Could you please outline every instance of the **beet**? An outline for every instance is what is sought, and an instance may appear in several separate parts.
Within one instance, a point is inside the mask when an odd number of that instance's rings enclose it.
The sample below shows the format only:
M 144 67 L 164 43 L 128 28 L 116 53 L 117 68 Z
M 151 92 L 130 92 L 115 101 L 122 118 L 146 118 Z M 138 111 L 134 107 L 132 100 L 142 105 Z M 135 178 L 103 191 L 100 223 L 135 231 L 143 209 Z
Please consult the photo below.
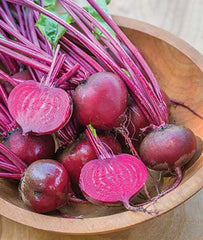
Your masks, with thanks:
M 23 80 L 32 80 L 32 77 L 29 71 L 28 70 L 24 70 L 24 71 L 19 72 L 13 75 L 12 77 L 16 79 Z
M 57 158 L 64 166 L 67 170 L 69 174 L 72 184 L 73 189 L 76 193 L 80 193 L 80 191 L 78 188 L 79 178 L 82 167 L 89 161 L 97 158 L 97 156 L 95 152 L 93 147 L 85 135 L 82 135 L 79 139 L 72 144 L 67 147 L 63 152 L 59 153 Z M 112 152 L 115 154 L 118 154 L 122 152 L 121 147 L 119 143 L 115 138 L 114 136 L 105 134 L 101 134 L 103 135 L 99 135 L 100 138 L 105 147 L 106 147 L 107 151 Z
M 120 77 L 113 73 L 107 72 L 100 72 L 90 76 L 85 83 L 80 85 L 76 88 L 75 93 L 73 97 L 75 109 L 75 115 L 79 123 L 86 125 L 90 124 L 96 128 L 101 129 L 110 129 L 114 127 L 119 126 L 123 118 L 123 114 L 127 106 L 127 90 L 125 85 L 120 78 Z
M 39 136 L 31 135 L 22 135 L 21 131 L 17 130 L 17 131 L 12 132 L 10 136 L 9 136 L 4 144 L 5 145 L 20 158 L 28 165 L 29 165 L 33 162 L 40 159 L 47 159 L 51 158 L 51 160 L 54 156 L 55 150 L 55 143 L 53 137 L 50 135 L 43 135 Z
M 54 132 L 63 127 L 68 121 L 71 116 L 72 112 L 72 103 L 71 99 L 67 93 L 63 89 L 49 87 L 41 83 L 36 82 L 32 81 L 27 81 L 16 86 L 10 94 L 8 100 L 8 107 L 12 116 L 17 122 L 21 127 L 24 133 L 32 132 L 38 134 L 49 134 Z
M 134 140 L 139 140 L 140 138 L 140 136 L 138 135 L 142 134 L 142 133 L 141 129 L 146 127 L 150 124 L 149 123 L 147 119 L 138 106 L 134 104 L 131 104 L 128 108 L 128 113 L 129 123 L 127 127 L 127 130 L 128 128 L 130 138 Z
M 91 161 L 84 165 L 81 172 L 80 179 L 80 187 L 85 197 L 90 201 L 97 204 L 105 204 L 110 205 L 112 204 L 123 203 L 126 208 L 130 210 L 138 210 L 129 205 L 129 201 L 132 197 L 142 189 L 147 179 L 147 169 L 144 164 L 140 160 L 133 156 L 128 154 L 123 154 L 115 156 L 103 159 L 104 158 Z
M 178 167 L 182 167 L 193 157 L 196 152 L 197 145 L 196 142 L 196 138 L 192 131 L 186 127 L 173 125 L 166 125 L 158 128 L 154 130 L 145 137 L 140 146 L 140 153 L 142 161 L 150 168 L 156 170 L 167 170 L 171 171 Z
M 34 211 L 39 213 L 43 213 L 47 212 L 52 211 L 62 206 L 66 203 L 67 199 L 67 195 L 69 188 L 70 183 L 69 182 L 69 178 L 67 173 L 64 167 L 59 163 L 53 160 L 45 159 L 47 160 L 40 160 L 30 165 L 26 170 L 20 184 L 19 190 L 24 203 L 28 206 Z

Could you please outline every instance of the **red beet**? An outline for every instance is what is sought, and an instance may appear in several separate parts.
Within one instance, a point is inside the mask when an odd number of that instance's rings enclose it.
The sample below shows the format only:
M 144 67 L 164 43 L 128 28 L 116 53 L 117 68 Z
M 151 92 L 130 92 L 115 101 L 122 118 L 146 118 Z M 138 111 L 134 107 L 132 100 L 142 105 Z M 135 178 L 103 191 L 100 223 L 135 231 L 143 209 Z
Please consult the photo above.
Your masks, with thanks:
M 79 192 L 80 192 L 78 188 L 79 178 L 82 167 L 89 161 L 97 158 L 97 156 L 95 152 L 93 147 L 85 135 L 82 135 L 79 139 L 72 144 L 67 147 L 63 152 L 58 155 L 58 159 L 64 166 L 67 170 L 71 179 L 73 189 L 78 193 Z M 118 154 L 122 152 L 121 147 L 119 143 L 115 138 L 114 136 L 110 135 L 103 135 L 99 135 L 99 136 L 102 142 L 108 151 L 115 153 L 113 154 Z
M 90 124 L 99 129 L 110 129 L 120 125 L 121 120 L 123 120 L 123 114 L 127 106 L 127 90 L 125 85 L 118 75 L 108 72 L 100 72 L 90 76 L 85 84 L 83 84 L 77 87 L 73 98 L 75 106 L 75 115 L 77 119 L 81 124 L 86 125 Z
M 155 170 L 167 170 L 171 171 L 178 167 L 182 167 L 184 165 L 193 157 L 196 152 L 197 145 L 196 142 L 196 138 L 192 131 L 186 127 L 173 125 L 167 125 L 159 128 L 154 130 L 145 137 L 140 146 L 140 153 L 142 161 L 149 167 Z
M 53 137 L 50 135 L 34 136 L 36 135 L 22 135 L 22 131 L 15 131 L 9 136 L 4 144 L 5 145 L 28 165 L 29 165 L 33 162 L 40 159 L 47 159 L 52 158 L 54 157 L 55 149 L 55 143 Z
M 24 71 L 19 72 L 13 75 L 12 77 L 16 79 L 23 80 L 32 80 L 32 77 L 29 71 L 28 70 L 24 70 Z
M 71 99 L 68 94 L 64 90 L 57 88 L 49 87 L 41 83 L 36 82 L 32 81 L 27 81 L 16 86 L 10 94 L 8 101 L 8 105 L 10 112 L 13 117 L 21 127 L 24 133 L 32 132 L 39 134 L 49 134 L 54 132 L 63 127 L 68 121 L 71 116 L 72 112 L 72 104 Z
M 84 165 L 81 172 L 80 179 L 80 187 L 83 193 L 88 200 L 94 203 L 99 204 L 112 204 L 123 203 L 126 208 L 130 210 L 136 210 L 136 208 L 133 208 L 129 203 L 130 198 L 134 196 L 144 185 L 147 179 L 147 169 L 144 164 L 140 160 L 135 157 L 131 155 L 125 154 L 114 156 L 107 158 L 103 159 L 99 159 L 91 161 Z
M 40 213 L 45 213 L 56 209 L 66 204 L 67 198 L 67 194 L 69 190 L 70 184 L 68 175 L 63 165 L 53 160 L 45 159 L 47 160 L 40 160 L 35 162 L 28 167 L 25 172 L 23 177 L 22 177 L 19 189 L 22 198 L 24 203 L 28 206 L 34 211 Z

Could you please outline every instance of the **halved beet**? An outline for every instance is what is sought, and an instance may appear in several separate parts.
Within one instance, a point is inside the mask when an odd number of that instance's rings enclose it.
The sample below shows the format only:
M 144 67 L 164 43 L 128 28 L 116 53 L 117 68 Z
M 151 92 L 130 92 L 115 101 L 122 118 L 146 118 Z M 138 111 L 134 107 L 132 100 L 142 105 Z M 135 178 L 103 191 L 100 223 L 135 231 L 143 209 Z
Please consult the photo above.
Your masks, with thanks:
M 64 166 L 68 172 L 71 180 L 73 189 L 76 193 L 80 193 L 78 186 L 80 174 L 82 168 L 87 162 L 97 158 L 96 152 L 95 152 L 94 148 L 86 136 L 82 134 L 79 139 L 78 139 L 73 143 L 69 145 L 68 146 L 63 152 L 59 151 L 58 150 L 58 154 L 57 158 Z M 99 134 L 100 139 L 106 148 L 109 153 L 113 152 L 114 154 L 118 154 L 122 152 L 121 147 L 119 143 L 115 138 L 113 135 L 107 134 Z
M 70 97 L 67 92 L 62 89 L 45 86 L 44 84 L 32 81 L 27 81 L 20 84 L 14 88 L 9 96 L 8 103 L 8 107 L 10 112 L 13 117 L 21 127 L 24 133 L 32 132 L 39 134 L 49 134 L 54 132 L 63 127 L 68 121 L 71 116 L 72 112 L 72 102 Z
M 131 155 L 127 154 L 120 154 L 122 155 L 113 156 L 109 158 L 105 159 L 99 159 L 91 161 L 84 165 L 81 172 L 80 179 L 80 187 L 85 197 L 90 201 L 94 203 L 116 204 L 117 203 L 122 202 L 127 209 L 131 210 L 135 210 L 129 203 L 130 198 L 134 196 L 143 187 L 146 182 L 148 173 L 146 168 L 142 161 Z

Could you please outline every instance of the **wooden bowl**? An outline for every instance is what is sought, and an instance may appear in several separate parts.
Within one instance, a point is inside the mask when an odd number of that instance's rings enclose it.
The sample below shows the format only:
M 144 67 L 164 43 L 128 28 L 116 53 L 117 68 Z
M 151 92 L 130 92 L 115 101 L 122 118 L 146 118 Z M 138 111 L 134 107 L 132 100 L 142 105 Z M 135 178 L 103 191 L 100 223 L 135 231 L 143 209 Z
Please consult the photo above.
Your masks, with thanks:
M 165 31 L 145 23 L 125 18 L 115 17 L 115 21 L 120 25 L 125 33 L 129 38 L 143 53 L 146 59 L 156 75 L 162 87 L 170 97 L 184 102 L 203 115 L 203 56 L 199 54 L 196 50 L 180 39 Z M 94 234 L 112 232 L 123 230 L 132 227 L 156 217 L 143 213 L 126 211 L 122 208 L 111 208 L 94 206 L 89 204 L 79 205 L 73 204 L 62 211 L 67 211 L 71 215 L 81 213 L 89 217 L 84 219 L 64 219 L 53 214 L 49 215 L 43 215 L 32 212 L 23 205 L 18 195 L 17 186 L 14 182 L 4 180 L 0 180 L 0 214 L 19 223 L 39 229 L 73 235 L 79 234 L 83 235 L 88 234 Z M 155 205 L 156 208 L 159 212 L 158 216 L 167 212 L 181 204 L 192 196 L 203 187 L 203 155 L 185 171 L 184 180 L 178 188 L 160 199 Z M 181 107 L 172 108 L 172 119 L 178 123 L 186 126 L 192 129 L 196 135 L 203 139 L 203 121 Z

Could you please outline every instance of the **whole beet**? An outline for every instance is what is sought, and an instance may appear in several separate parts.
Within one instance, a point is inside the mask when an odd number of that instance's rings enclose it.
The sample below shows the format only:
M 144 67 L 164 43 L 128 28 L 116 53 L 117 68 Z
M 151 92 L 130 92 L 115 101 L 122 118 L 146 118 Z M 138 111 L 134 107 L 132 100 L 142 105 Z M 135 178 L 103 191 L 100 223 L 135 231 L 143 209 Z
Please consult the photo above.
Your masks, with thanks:
M 4 141 L 4 145 L 5 145 L 28 165 L 29 165 L 33 162 L 40 159 L 52 159 L 54 155 L 55 151 L 55 143 L 53 137 L 50 135 L 43 135 L 39 136 L 33 135 L 23 135 L 21 131 L 17 130 L 13 132 L 12 132 L 5 142 Z
M 30 208 L 34 211 L 40 213 L 45 213 L 56 209 L 62 206 L 66 203 L 67 199 L 67 194 L 70 189 L 70 183 L 67 171 L 66 170 L 63 165 L 56 161 L 48 159 L 40 160 L 33 163 L 27 168 L 25 172 L 20 184 L 19 189 L 23 202 Z
M 86 125 L 90 124 L 94 127 L 100 129 L 106 130 L 107 129 L 111 129 L 114 127 L 120 126 L 120 124 L 123 120 L 123 115 L 127 106 L 127 90 L 125 85 L 118 75 L 108 72 L 100 72 L 90 76 L 84 84 L 79 85 L 76 89 L 73 97 L 75 110 L 75 115 L 79 123 Z
M 167 170 L 171 171 L 176 168 L 180 168 L 188 162 L 193 157 L 196 152 L 197 147 L 196 138 L 193 132 L 189 129 L 185 127 L 169 124 L 171 125 L 166 125 L 158 128 L 154 130 L 145 137 L 140 146 L 140 153 L 142 161 L 150 168 L 156 170 Z

